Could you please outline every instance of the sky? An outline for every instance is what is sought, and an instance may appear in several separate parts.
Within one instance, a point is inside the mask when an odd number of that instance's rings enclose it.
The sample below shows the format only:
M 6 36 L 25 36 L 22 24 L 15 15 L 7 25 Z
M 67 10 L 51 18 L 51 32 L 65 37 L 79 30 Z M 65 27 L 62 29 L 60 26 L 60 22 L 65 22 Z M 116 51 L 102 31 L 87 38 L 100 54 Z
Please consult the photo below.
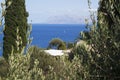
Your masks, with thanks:
M 88 3 L 87 0 L 26 0 L 26 6 L 27 10 L 29 13 L 28 23 L 29 22 L 35 23 L 48 24 L 77 24 L 81 23 L 80 24 L 84 22 L 84 19 L 89 17 L 88 7 Z M 91 0 L 92 4 L 91 5 L 93 11 L 96 10 L 97 10 L 98 6 L 98 1 L 100 0 Z

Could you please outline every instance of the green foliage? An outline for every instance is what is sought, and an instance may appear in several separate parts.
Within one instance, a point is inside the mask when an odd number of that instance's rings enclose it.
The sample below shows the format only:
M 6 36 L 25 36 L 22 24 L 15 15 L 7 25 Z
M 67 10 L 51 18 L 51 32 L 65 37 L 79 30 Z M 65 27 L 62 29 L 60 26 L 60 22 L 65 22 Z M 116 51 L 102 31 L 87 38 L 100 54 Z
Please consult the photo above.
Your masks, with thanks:
M 74 47 L 74 43 L 70 42 L 67 43 L 67 48 L 70 49 Z
M 29 50 L 28 54 L 24 55 L 23 56 L 23 51 L 20 53 L 16 53 L 18 54 L 13 53 L 13 50 L 10 56 L 9 57 L 8 64 L 9 62 L 9 70 L 7 74 L 7 75 L 8 76 L 3 79 L 12 80 L 40 80 L 38 79 L 43 80 L 44 80 L 44 76 L 41 69 L 39 68 L 37 68 L 37 66 L 39 63 L 39 61 L 37 59 L 33 62 L 35 63 L 33 68 L 31 70 L 30 67 L 30 54 L 32 53 L 29 53 L 33 51 L 31 50 L 33 49 Z
M 74 58 L 70 63 L 69 59 L 68 61 L 66 56 L 56 57 L 56 58 L 44 53 L 43 50 L 41 50 L 35 47 L 31 47 L 30 49 L 29 47 L 28 53 L 25 55 L 23 55 L 23 51 L 20 53 L 16 53 L 18 54 L 12 53 L 15 51 L 12 51 L 11 55 L 9 57 L 8 64 L 9 62 L 9 67 L 7 73 L 5 77 L 1 77 L 0 79 L 5 80 L 79 80 L 77 79 L 81 80 L 85 78 L 81 78 L 87 74 L 84 74 L 84 68 L 80 63 L 80 61 L 78 57 L 77 56 L 75 57 Z M 44 69 L 45 66 L 48 66 L 48 71 L 46 72 L 44 71 L 45 67 Z M 43 58 L 45 59 L 38 59 L 40 58 L 44 57 Z M 31 63 L 31 60 L 34 60 L 34 62 L 32 61 Z M 51 63 L 50 61 L 47 60 L 52 60 Z M 50 62 L 49 64 L 45 62 Z M 51 65 L 52 62 L 52 64 L 55 64 L 53 65 Z M 46 63 L 42 63 L 44 62 Z M 32 64 L 32 68 L 31 66 Z M 55 60 L 57 61 L 54 61 Z M 43 66 L 43 69 L 42 68 Z
M 32 51 L 31 53 L 30 64 L 32 68 L 34 65 L 34 61 L 37 59 L 40 63 L 39 62 L 38 67 L 42 69 L 46 74 L 48 70 L 49 72 L 49 66 L 52 66 L 57 68 L 58 64 L 55 57 L 52 56 L 46 53 L 41 49 L 40 49 L 37 47 L 31 47 Z
M 6 75 L 8 71 L 9 66 L 5 59 L 2 57 L 0 57 L 0 76 L 2 77 L 6 77 Z
M 80 36 L 84 36 L 85 37 L 80 39 L 82 40 L 89 41 L 91 39 L 90 32 L 88 31 L 84 31 L 80 33 Z
M 66 56 L 62 56 L 54 57 L 45 53 L 44 51 L 36 47 L 32 47 L 31 49 L 33 49 L 31 53 L 32 53 L 31 56 L 31 60 L 30 65 L 31 63 L 31 68 L 33 67 L 35 59 L 36 59 L 40 62 L 39 63 L 37 67 L 41 68 L 43 71 L 44 76 L 45 74 L 45 80 L 60 80 L 58 79 L 66 80 L 64 79 L 70 80 L 74 79 L 75 80 L 79 79 L 81 76 L 77 76 L 79 75 L 78 70 L 79 72 L 81 71 L 77 68 L 80 68 L 80 62 L 76 60 L 79 60 L 76 56 L 76 59 L 72 59 L 76 61 L 74 61 L 70 62 L 67 58 Z
M 7 15 L 6 19 L 8 19 L 8 23 L 9 21 L 9 17 L 11 18 L 10 23 L 5 24 L 7 25 L 5 26 L 15 25 L 15 28 L 14 26 L 10 27 L 6 27 L 5 31 L 9 31 L 7 33 L 3 32 L 7 35 L 6 40 L 10 40 L 12 44 L 13 41 L 17 42 L 10 47 L 7 48 L 10 54 L 7 63 L 4 58 L 0 60 L 0 73 L 2 77 L 0 79 L 5 80 L 56 80 L 118 80 L 120 75 L 120 36 L 120 26 L 120 1 L 116 0 L 100 0 L 100 6 L 98 10 L 98 21 L 97 26 L 93 14 L 91 14 L 92 16 L 91 18 L 94 26 L 90 27 L 90 32 L 88 33 L 84 33 L 83 31 L 82 38 L 86 43 L 86 45 L 83 45 L 75 46 L 72 52 L 73 54 L 77 54 L 78 55 L 73 55 L 72 59 L 69 61 L 67 56 L 53 57 L 47 54 L 42 50 L 36 47 L 32 47 L 28 49 L 27 55 L 23 55 L 24 51 L 24 47 L 23 46 L 20 50 L 20 46 L 24 43 L 19 25 L 18 24 L 16 28 L 17 21 L 11 19 L 15 18 L 16 13 L 11 12 L 14 16 Z M 66 48 L 66 46 L 62 40 L 58 39 L 52 39 L 50 43 L 49 47 L 54 47 L 54 46 L 58 49 L 62 49 Z M 8 33 L 13 36 L 12 39 L 9 39 Z M 23 0 L 19 1 L 20 0 L 16 1 L 15 0 L 16 4 L 21 2 L 21 1 L 25 2 Z M 16 22 L 12 24 L 12 21 Z M 26 33 L 26 31 L 28 29 L 24 29 Z M 8 8 L 7 10 L 9 12 L 10 12 Z M 11 29 L 14 30 L 10 32 Z M 12 34 L 15 32 L 17 34 Z M 14 4 L 15 6 L 15 3 L 11 4 L 13 5 Z M 29 36 L 25 37 L 28 38 L 28 37 Z
M 108 80 L 111 76 L 112 74 L 112 78 L 115 79 L 119 76 L 120 72 L 120 58 L 119 60 L 120 54 L 119 55 L 120 51 L 120 37 L 119 39 L 120 33 L 120 26 L 119 28 L 120 24 L 120 1 L 115 0 L 111 1 L 105 0 L 101 0 L 99 4 L 100 4 L 98 11 L 98 27 L 97 31 L 91 32 L 92 39 L 91 40 L 91 44 L 94 44 L 92 45 L 91 45 L 93 50 L 92 49 L 91 53 L 94 58 L 94 62 L 95 61 L 98 66 L 99 64 L 99 73 L 97 74 L 105 76 L 106 78 L 106 75 Z M 94 32 L 94 37 L 93 35 Z
M 57 38 L 53 39 L 52 39 L 49 44 L 48 48 L 55 48 L 59 50 L 65 50 L 66 49 L 66 45 L 65 44 L 61 39 Z
M 80 72 L 83 80 L 85 79 L 86 80 L 90 80 L 90 73 L 91 69 L 90 64 L 91 66 L 91 61 L 89 51 L 89 45 L 87 48 L 86 45 L 87 44 L 84 43 L 80 44 L 74 47 L 72 51 L 69 56 L 69 59 L 70 61 L 74 59 L 74 56 L 75 58 L 77 54 L 82 68 L 81 72 Z
M 82 56 L 86 55 L 89 55 L 87 59 L 88 60 L 86 60 L 86 56 L 83 58 L 83 62 L 85 60 L 88 62 L 85 62 L 85 65 L 88 67 L 90 79 L 109 80 L 118 80 L 120 75 L 120 42 L 120 37 L 119 39 L 120 33 L 120 14 L 120 1 L 116 0 L 100 0 L 98 12 L 98 22 L 96 26 L 95 18 L 92 16 L 94 16 L 91 12 L 92 17 L 91 17 L 93 24 L 90 28 L 90 32 L 89 33 L 90 39 L 86 39 L 86 35 L 84 32 L 82 36 L 83 40 L 87 41 L 88 45 L 90 46 L 90 50 L 88 49 L 89 50 L 85 53 L 84 52 L 85 52 L 81 47 L 80 50 L 76 50 L 78 51 L 76 52 L 81 54 L 83 55 Z M 83 51 L 81 52 L 81 48 Z M 79 58 L 82 59 L 81 57 Z M 82 53 L 84 53 L 84 55 L 83 54 Z M 90 6 L 90 3 L 89 4 Z
M 14 48 L 14 52 L 16 53 L 20 52 L 23 48 L 24 47 L 27 45 L 27 36 L 26 38 L 27 30 L 27 25 L 28 27 L 27 21 L 28 13 L 26 12 L 25 5 L 25 0 L 12 0 L 12 3 L 11 0 L 7 0 L 5 6 L 6 4 L 6 8 L 5 11 L 6 9 L 5 20 L 5 25 L 4 36 L 3 41 L 4 39 L 3 46 L 3 56 L 7 59 L 8 59 L 8 55 L 11 53 L 12 47 Z M 17 48 L 18 47 L 20 48 Z
M 120 51 L 120 26 L 119 28 L 120 24 L 120 1 L 116 0 L 100 0 L 98 12 L 98 22 L 96 25 L 94 14 L 94 12 L 90 12 L 92 23 L 93 21 L 93 25 L 90 28 L 88 25 L 90 32 L 86 34 L 84 31 L 81 36 L 82 36 L 82 40 L 86 41 L 88 46 L 88 49 L 86 49 L 86 47 L 81 45 L 78 47 L 73 49 L 73 53 L 75 54 L 76 53 L 78 54 L 80 58 L 81 64 L 84 68 L 86 73 L 88 74 L 87 76 L 87 80 L 89 79 L 92 80 L 116 80 L 120 79 L 120 53 L 119 55 Z M 91 10 L 90 5 L 91 3 L 89 1 L 89 7 Z M 73 57 L 74 55 L 72 55 L 72 59 Z

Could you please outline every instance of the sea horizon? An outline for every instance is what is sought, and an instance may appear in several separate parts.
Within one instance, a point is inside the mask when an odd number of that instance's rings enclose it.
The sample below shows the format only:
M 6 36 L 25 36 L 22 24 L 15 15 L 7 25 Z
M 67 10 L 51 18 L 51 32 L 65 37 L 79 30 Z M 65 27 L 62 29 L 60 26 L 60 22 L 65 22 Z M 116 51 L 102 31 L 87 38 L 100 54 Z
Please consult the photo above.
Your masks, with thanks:
M 88 30 L 84 27 L 87 25 L 83 24 L 42 24 L 38 23 L 40 24 L 32 24 L 32 27 L 31 38 L 33 38 L 31 45 L 34 46 L 36 46 L 42 48 L 47 48 L 49 44 L 50 41 L 54 38 L 58 38 L 62 40 L 63 40 L 63 41 L 68 43 L 69 42 L 76 42 L 74 41 L 78 38 L 81 31 Z M 0 56 L 2 55 L 0 50 Z M 3 39 L 0 39 L 0 43 L 1 41 Z
M 85 25 L 85 23 L 28 23 L 31 24 L 46 24 L 44 25 L 49 24 L 53 24 L 54 25 L 59 24 L 59 25 L 63 24 L 64 26 L 64 24 L 69 25 Z
M 33 42 L 31 43 L 37 46 L 42 48 L 46 48 L 48 45 L 50 40 L 54 38 L 59 38 L 66 42 L 74 42 L 77 37 L 78 37 L 80 32 L 88 29 L 85 28 L 86 25 L 84 24 L 32 24 L 33 30 L 33 34 L 32 32 L 31 37 L 33 37 Z M 38 44 L 39 42 L 41 44 Z M 38 43 L 36 43 L 37 41 Z M 41 41 L 38 41 L 39 40 Z

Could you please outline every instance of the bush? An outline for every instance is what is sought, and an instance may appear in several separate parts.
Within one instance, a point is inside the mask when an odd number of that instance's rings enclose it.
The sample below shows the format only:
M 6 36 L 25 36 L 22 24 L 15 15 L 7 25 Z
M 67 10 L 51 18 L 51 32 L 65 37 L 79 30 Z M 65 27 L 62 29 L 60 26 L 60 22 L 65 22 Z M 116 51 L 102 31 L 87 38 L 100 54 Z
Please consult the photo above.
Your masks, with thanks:
M 32 49 L 31 59 L 31 63 L 30 61 L 31 68 L 33 68 L 34 62 L 36 59 L 40 62 L 39 63 L 37 67 L 42 69 L 43 70 L 43 74 L 45 75 L 46 80 L 52 80 L 57 79 L 57 80 L 61 79 L 65 80 L 63 79 L 67 79 L 67 77 L 74 76 L 74 79 L 76 75 L 71 75 L 75 73 L 69 73 L 71 74 L 68 73 L 70 68 L 72 72 L 73 68 L 73 64 L 69 61 L 68 60 L 66 56 L 60 56 L 54 57 L 46 53 L 42 50 L 37 47 L 32 47 L 33 51 Z M 76 74 L 76 71 L 75 72 Z
M 57 67 L 58 63 L 57 64 L 56 58 L 44 52 L 44 51 L 37 47 L 31 47 L 32 50 L 30 58 L 30 64 L 32 68 L 34 65 L 34 61 L 37 59 L 39 62 L 38 67 L 41 68 L 46 74 L 49 70 L 49 66 L 56 67 Z
M 66 49 L 66 45 L 65 44 L 61 39 L 57 38 L 53 39 L 52 39 L 49 44 L 48 48 L 54 48 L 60 50 L 65 50 Z
M 8 59 L 9 68 L 8 69 L 6 77 L 2 77 L 1 75 L 2 80 L 36 80 L 41 79 L 39 80 L 44 80 L 45 77 L 44 77 L 42 69 L 38 68 L 37 66 L 39 62 L 37 59 L 33 62 L 35 63 L 33 68 L 31 70 L 30 67 L 30 55 L 31 53 L 29 52 L 32 52 L 32 49 L 30 50 L 29 51 L 26 55 L 23 55 L 23 51 L 20 52 L 22 53 L 18 53 L 14 54 L 12 50 L 12 52 Z
M 70 42 L 67 43 L 67 48 L 70 49 L 74 47 L 74 43 Z
M 76 80 L 81 79 L 84 71 L 83 72 L 84 68 L 81 65 L 78 57 L 74 57 L 74 58 L 71 63 L 69 60 L 67 60 L 66 56 L 56 57 L 56 58 L 49 56 L 51 55 L 45 54 L 44 53 L 44 52 L 38 48 L 36 47 L 31 47 L 26 55 L 23 55 L 23 52 L 15 54 L 12 53 L 9 57 L 8 64 L 9 62 L 9 68 L 7 74 L 7 76 L 6 77 L 2 77 L 2 79 L 0 76 L 0 79 L 5 80 L 19 80 L 17 79 L 22 80 L 61 80 L 59 79 L 64 80 Z M 49 61 L 51 63 L 45 63 Z M 47 68 L 44 66 L 48 66 Z M 47 71 L 46 73 L 46 69 L 48 69 Z M 58 63 L 56 63 L 57 60 Z M 55 67 L 56 69 L 56 70 L 54 69 Z M 55 59 L 56 61 L 54 61 Z M 31 61 L 32 60 L 34 61 Z M 51 65 L 52 64 L 54 65 Z

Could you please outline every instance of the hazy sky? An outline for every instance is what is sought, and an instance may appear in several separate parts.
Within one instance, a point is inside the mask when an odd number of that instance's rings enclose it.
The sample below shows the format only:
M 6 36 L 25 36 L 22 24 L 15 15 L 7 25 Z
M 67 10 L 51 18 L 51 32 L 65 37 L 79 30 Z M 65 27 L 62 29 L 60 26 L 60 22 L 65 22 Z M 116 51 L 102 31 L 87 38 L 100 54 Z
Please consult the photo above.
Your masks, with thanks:
M 84 22 L 84 18 L 89 17 L 88 6 L 87 0 L 26 0 L 26 5 L 28 13 L 29 11 L 29 16 L 28 21 L 30 22 L 32 19 L 32 23 L 52 23 L 50 24 L 55 23 L 53 24 L 61 23 L 66 24 L 64 23 L 68 24 L 72 23 L 77 24 L 75 23 L 80 23 Z M 96 10 L 98 6 L 98 1 L 100 0 L 91 0 L 92 2 L 92 6 L 93 10 Z

